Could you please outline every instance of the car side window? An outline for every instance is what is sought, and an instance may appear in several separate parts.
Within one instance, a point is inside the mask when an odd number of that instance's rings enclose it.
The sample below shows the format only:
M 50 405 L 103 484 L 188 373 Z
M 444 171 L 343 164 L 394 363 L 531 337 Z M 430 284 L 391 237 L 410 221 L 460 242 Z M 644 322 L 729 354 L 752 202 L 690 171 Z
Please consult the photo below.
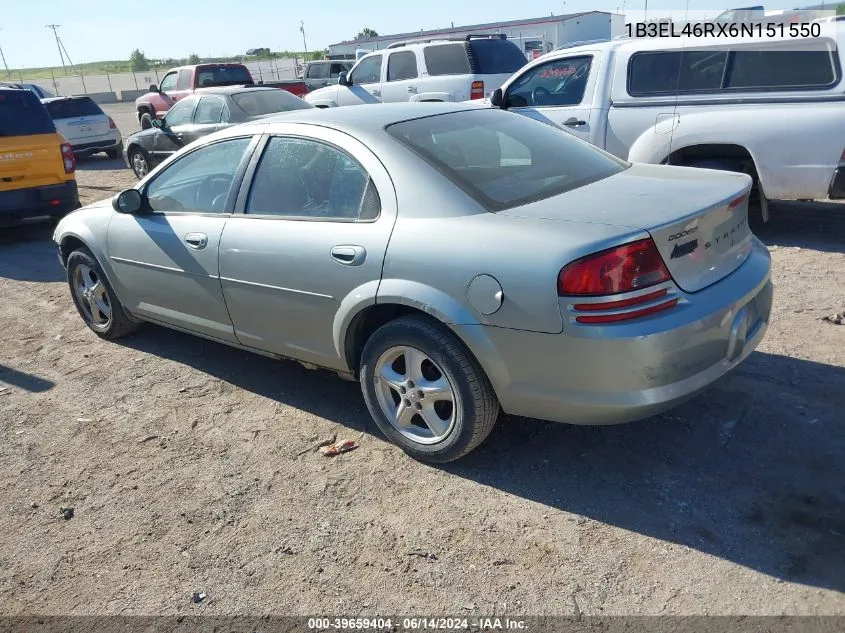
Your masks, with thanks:
M 308 78 L 315 79 L 322 79 L 327 77 L 327 64 L 322 64 L 317 63 L 309 66 L 308 71 Z
M 191 88 L 192 70 L 190 69 L 183 69 L 178 72 L 177 89 L 180 90 L 188 90 Z
M 380 82 L 381 76 L 382 55 L 375 55 L 375 56 L 364 58 L 351 73 L 351 80 L 354 85 L 360 85 Z
M 329 77 L 334 79 L 339 77 L 342 72 L 348 72 L 349 67 L 342 64 L 332 63 Z
M 443 44 L 428 46 L 423 49 L 423 54 L 427 70 L 430 76 L 434 76 L 464 74 L 471 74 L 472 70 L 469 61 L 465 44 Z
M 583 100 L 592 62 L 592 56 L 580 56 L 554 60 L 535 67 L 526 72 L 508 88 L 508 106 L 515 107 L 569 106 L 581 104 Z
M 220 122 L 224 104 L 223 98 L 218 96 L 203 96 L 199 101 L 194 118 L 195 124 L 216 124 Z
M 200 148 L 185 155 L 168 166 L 147 185 L 145 192 L 151 210 L 158 212 L 178 211 L 182 212 L 221 213 L 225 212 L 225 204 L 239 166 L 253 137 L 238 137 L 217 142 Z
M 161 92 L 173 91 L 176 87 L 177 77 L 177 73 L 173 72 L 168 74 L 162 79 L 160 87 Z
M 388 60 L 387 75 L 387 81 L 397 81 L 418 78 L 417 62 L 415 53 L 411 51 L 402 51 L 391 54 Z
M 344 152 L 326 143 L 296 138 L 274 137 L 269 140 L 257 167 L 248 197 L 245 212 L 254 215 L 270 215 L 303 218 L 345 220 L 373 220 L 380 214 L 380 203 L 377 191 L 369 175 L 360 164 Z
M 190 124 L 194 107 L 196 103 L 196 99 L 192 97 L 183 99 L 176 103 L 164 116 L 164 120 L 168 127 L 173 127 Z

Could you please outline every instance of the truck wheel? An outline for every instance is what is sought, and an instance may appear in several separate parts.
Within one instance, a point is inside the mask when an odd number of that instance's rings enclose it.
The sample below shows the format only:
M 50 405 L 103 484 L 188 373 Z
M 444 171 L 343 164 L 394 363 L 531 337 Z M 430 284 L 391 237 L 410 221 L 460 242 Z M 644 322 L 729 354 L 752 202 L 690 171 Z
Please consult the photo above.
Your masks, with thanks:
M 482 368 L 461 342 L 446 328 L 425 318 L 414 316 L 407 316 L 388 323 L 377 330 L 367 342 L 363 351 L 360 375 L 362 390 L 366 404 L 377 425 L 387 438 L 418 460 L 435 463 L 443 463 L 455 460 L 470 452 L 484 441 L 492 430 L 499 413 L 499 404 L 492 387 Z
M 758 176 L 752 162 L 749 166 L 748 161 L 736 159 L 704 159 L 683 164 L 690 167 L 711 169 L 744 173 L 752 177 L 753 183 L 749 194 L 748 209 L 748 219 L 750 228 L 754 231 L 762 227 L 765 221 L 763 207 L 767 202 L 761 195 Z
M 144 111 L 140 113 L 139 118 L 140 125 L 142 130 L 150 129 L 152 126 L 152 115 L 148 112 Z

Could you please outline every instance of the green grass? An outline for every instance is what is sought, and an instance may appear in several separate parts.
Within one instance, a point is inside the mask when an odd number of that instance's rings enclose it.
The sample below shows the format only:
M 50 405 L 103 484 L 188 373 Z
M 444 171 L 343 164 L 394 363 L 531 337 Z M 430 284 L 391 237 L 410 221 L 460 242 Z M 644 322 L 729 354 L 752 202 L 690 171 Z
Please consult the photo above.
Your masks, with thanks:
M 61 66 L 30 68 L 11 69 L 8 75 L 0 68 L 0 79 L 18 79 L 22 77 L 26 79 L 49 79 L 54 75 L 57 79 L 69 75 L 78 75 L 80 71 L 85 75 L 102 75 L 108 73 L 114 74 L 131 72 L 130 63 L 126 60 L 119 61 L 101 61 L 75 65 L 66 69 Z M 300 60 L 304 59 L 304 52 L 282 51 L 263 58 L 241 56 L 227 57 L 201 58 L 201 63 L 212 62 L 235 62 L 266 61 L 297 56 Z M 151 64 L 149 71 L 137 71 L 140 73 L 144 72 L 165 71 L 173 67 L 187 63 L 187 58 L 167 60 L 159 64 Z

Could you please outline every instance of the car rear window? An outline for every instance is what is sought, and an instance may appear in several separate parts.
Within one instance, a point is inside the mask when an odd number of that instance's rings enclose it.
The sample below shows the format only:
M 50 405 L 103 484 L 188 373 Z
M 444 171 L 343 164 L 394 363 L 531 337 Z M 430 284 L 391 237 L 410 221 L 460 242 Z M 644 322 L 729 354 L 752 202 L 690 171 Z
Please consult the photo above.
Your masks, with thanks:
M 464 44 L 456 43 L 458 44 L 437 45 L 424 48 L 424 57 L 429 76 L 465 74 L 471 74 L 472 70 L 468 59 L 466 49 Z
M 518 70 L 527 63 L 527 59 L 516 44 L 509 40 L 495 39 L 478 39 L 469 41 L 468 46 L 470 57 L 477 74 L 510 74 Z
M 45 106 L 50 115 L 54 119 L 61 119 L 87 116 L 104 115 L 103 111 L 94 101 L 89 98 L 80 98 L 47 102 Z
M 218 67 L 202 67 L 198 69 L 197 87 L 210 86 L 235 85 L 249 83 L 253 82 L 252 76 L 246 68 L 238 66 L 222 66 Z
M 258 90 L 233 94 L 232 99 L 239 108 L 248 116 L 258 116 L 291 110 L 308 109 L 315 107 L 285 90 L 273 89 L 271 90 Z
M 9 91 L 0 91 L 0 137 L 19 136 L 41 134 L 52 134 L 56 132 L 55 126 L 49 114 L 36 95 L 28 90 L 11 90 Z
M 628 164 L 594 147 L 563 130 L 521 115 L 495 110 L 480 109 L 426 117 L 394 124 L 387 127 L 388 133 L 419 156 L 490 211 L 499 211 L 558 195 L 609 177 L 627 168 Z

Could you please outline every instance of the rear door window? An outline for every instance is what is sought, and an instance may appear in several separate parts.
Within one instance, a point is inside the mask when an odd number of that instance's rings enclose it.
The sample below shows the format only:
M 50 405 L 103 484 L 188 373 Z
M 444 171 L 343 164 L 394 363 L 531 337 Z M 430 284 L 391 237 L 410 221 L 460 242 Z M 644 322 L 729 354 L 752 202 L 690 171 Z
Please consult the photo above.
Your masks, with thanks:
M 810 88 L 820 88 L 835 84 L 837 77 L 836 69 L 833 65 L 830 53 L 824 50 L 737 50 L 732 55 L 732 62 L 725 87 L 729 89 L 771 89 L 784 88 L 789 89 L 801 87 Z
M 683 93 L 710 92 L 720 90 L 728 54 L 726 50 L 703 50 L 699 51 L 637 53 L 632 57 L 629 68 L 629 94 L 636 96 Z
M 216 124 L 220 122 L 223 109 L 225 104 L 223 98 L 219 96 L 205 96 L 200 99 L 194 117 L 195 124 Z
M 387 76 L 387 81 L 397 81 L 418 78 L 417 62 L 415 53 L 410 51 L 402 51 L 400 52 L 391 54 L 388 61 Z
M 0 91 L 0 137 L 6 137 L 56 133 L 56 128 L 49 114 L 36 95 L 28 90 Z
M 104 114 L 102 110 L 94 101 L 89 98 L 78 98 L 65 100 L 53 101 L 46 103 L 45 106 L 50 115 L 54 119 L 59 119 L 74 118 L 88 116 L 95 116 Z
M 466 45 L 458 43 L 459 44 L 452 44 L 429 46 L 424 48 L 423 52 L 427 70 L 430 76 L 470 74 L 472 73 L 465 46 Z
M 478 39 L 469 41 L 468 46 L 471 60 L 475 68 L 475 72 L 479 74 L 512 74 L 527 63 L 527 59 L 516 44 L 508 40 L 496 39 Z

